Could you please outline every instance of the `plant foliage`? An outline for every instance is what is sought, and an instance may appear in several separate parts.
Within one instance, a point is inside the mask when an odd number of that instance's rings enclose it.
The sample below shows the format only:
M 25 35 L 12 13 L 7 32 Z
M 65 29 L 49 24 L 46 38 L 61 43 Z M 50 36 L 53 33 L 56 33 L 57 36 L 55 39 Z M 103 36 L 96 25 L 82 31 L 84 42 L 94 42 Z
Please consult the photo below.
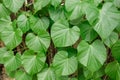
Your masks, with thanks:
M 120 80 L 120 42 L 119 38 L 120 34 L 120 0 L 0 0 L 0 41 L 3 45 L 0 48 L 0 64 L 4 65 L 7 75 L 18 80 Z

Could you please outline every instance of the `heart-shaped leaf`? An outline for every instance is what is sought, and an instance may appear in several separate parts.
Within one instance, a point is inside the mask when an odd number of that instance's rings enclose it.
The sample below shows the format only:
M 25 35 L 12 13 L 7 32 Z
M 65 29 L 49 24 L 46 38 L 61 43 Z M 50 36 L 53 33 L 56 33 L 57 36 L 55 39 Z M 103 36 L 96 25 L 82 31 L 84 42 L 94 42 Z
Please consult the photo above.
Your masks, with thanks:
M 21 29 L 18 28 L 14 30 L 11 25 L 7 27 L 6 27 L 4 31 L 1 32 L 1 36 L 2 42 L 3 40 L 5 44 L 8 49 L 12 49 L 19 45 L 22 41 L 22 34 L 23 34 L 21 30 Z
M 8 51 L 7 48 L 3 47 L 4 48 L 0 48 L 0 54 L 1 58 L 0 59 L 0 63 L 4 64 L 5 67 L 7 72 L 10 72 L 15 70 L 19 67 L 21 66 L 21 56 L 18 52 L 15 56 L 14 53 L 12 51 Z
M 112 3 L 108 2 L 106 3 L 105 3 L 100 11 L 99 18 L 98 16 L 99 20 L 95 26 L 94 28 L 96 31 L 100 36 L 103 40 L 109 37 L 113 30 L 119 25 L 120 19 L 120 10 L 119 12 L 115 6 L 114 8 L 114 5 Z M 109 29 L 108 27 L 109 25 Z
M 56 47 L 64 47 L 73 45 L 79 38 L 80 34 L 80 29 L 76 26 L 71 27 L 73 28 L 69 28 L 69 25 L 67 21 L 65 20 L 60 20 L 56 22 L 55 22 L 52 27 L 51 32 L 51 36 L 54 43 Z
M 17 20 L 17 24 L 20 29 L 21 29 L 23 33 L 27 32 L 29 29 L 30 24 L 29 23 L 28 18 L 23 14 L 19 16 Z
M 52 7 L 50 7 L 49 10 L 49 14 L 51 19 L 55 22 L 61 19 L 65 19 L 65 13 L 63 9 L 63 7 L 58 9 L 56 9 Z
M 21 57 L 22 56 L 18 53 L 14 56 L 13 52 L 8 53 L 10 54 L 6 54 L 5 58 L 4 56 L 5 63 L 4 64 L 7 72 L 13 71 L 20 67 L 21 65 L 21 60 L 22 62 Z
M 41 18 L 41 19 L 37 17 L 31 16 L 29 20 L 30 22 L 30 27 L 35 33 L 39 33 L 41 31 L 45 30 L 46 31 L 49 25 L 49 20 L 45 17 Z
M 40 51 L 44 53 L 46 52 L 50 44 L 50 38 L 49 34 L 45 31 L 42 31 L 44 32 L 40 32 L 38 35 L 32 34 L 34 33 L 29 33 L 26 37 L 26 44 L 28 47 L 29 48 L 32 50 L 36 51 L 34 52 L 39 52 Z
M 79 44 L 77 49 L 78 51 L 78 56 L 77 56 L 80 63 L 86 67 L 91 71 L 94 72 L 98 70 L 99 68 L 100 70 L 100 68 L 104 63 L 107 57 L 106 50 L 106 49 L 102 42 L 98 40 L 94 41 L 92 44 L 88 44 L 88 43 L 84 41 L 80 42 L 80 44 Z
M 65 76 L 63 75 L 69 75 L 73 73 L 77 70 L 77 65 L 78 67 L 77 62 L 77 58 L 74 56 L 70 56 L 70 54 L 68 52 L 64 51 L 59 51 L 55 56 L 53 62 L 53 66 L 55 70 L 56 74 L 61 75 Z M 72 54 L 74 54 L 73 52 Z
M 71 12 L 71 14 L 69 18 L 71 20 L 77 19 L 77 18 L 81 17 L 83 13 L 82 12 L 82 5 L 83 5 L 81 0 L 65 0 L 65 7 L 67 11 L 67 12 Z
M 44 67 L 45 61 L 46 57 L 45 59 L 45 54 L 43 53 L 36 53 L 30 50 L 27 51 L 26 50 L 22 56 L 22 62 L 23 66 L 27 73 L 32 75 L 38 72 Z
M 50 0 L 35 0 L 34 5 L 35 12 L 36 12 L 40 10 L 44 7 L 49 4 Z
M 21 8 L 25 0 L 3 0 L 4 5 L 10 10 L 15 13 Z

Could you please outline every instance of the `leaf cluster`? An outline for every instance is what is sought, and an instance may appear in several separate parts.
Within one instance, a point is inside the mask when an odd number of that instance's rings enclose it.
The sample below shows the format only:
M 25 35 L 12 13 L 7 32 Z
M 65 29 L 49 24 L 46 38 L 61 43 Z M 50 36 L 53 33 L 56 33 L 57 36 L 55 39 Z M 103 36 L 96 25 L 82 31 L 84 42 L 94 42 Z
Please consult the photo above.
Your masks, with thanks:
M 120 30 L 120 0 L 0 0 L 0 40 L 4 45 L 0 49 L 0 64 L 3 64 L 6 70 L 7 75 L 8 75 L 16 80 L 120 80 L 120 42 L 119 38 Z

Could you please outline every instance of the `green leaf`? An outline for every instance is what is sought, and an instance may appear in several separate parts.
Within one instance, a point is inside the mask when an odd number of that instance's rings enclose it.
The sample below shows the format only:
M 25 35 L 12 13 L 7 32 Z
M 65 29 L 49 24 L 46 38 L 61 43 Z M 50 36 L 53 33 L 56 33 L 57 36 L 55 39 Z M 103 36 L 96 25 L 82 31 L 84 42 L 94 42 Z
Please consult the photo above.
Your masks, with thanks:
M 44 7 L 48 5 L 50 1 L 51 0 L 35 0 L 34 5 L 33 3 L 35 11 L 36 12 L 40 10 Z
M 46 58 L 44 53 L 36 53 L 30 50 L 27 50 L 27 52 L 26 50 L 22 56 L 22 62 L 23 66 L 27 73 L 32 75 L 38 72 L 44 67 L 45 61 Z
M 15 79 L 16 70 L 10 72 L 6 72 L 6 73 L 9 77 L 13 79 L 14 77 Z M 18 69 L 19 69 L 19 68 L 18 67 Z
M 12 23 L 10 17 L 8 15 L 7 17 L 1 18 L 0 19 L 0 32 L 4 31 L 8 29 L 8 30 L 12 30 L 13 28 L 11 26 Z
M 26 44 L 28 48 L 35 51 L 35 52 L 39 52 L 40 51 L 44 53 L 46 52 L 50 44 L 50 37 L 48 33 L 49 32 L 43 31 L 41 32 L 37 35 L 36 35 L 32 33 L 27 34 L 26 39 Z
M 106 39 L 105 38 L 104 42 L 110 49 L 112 47 L 115 42 L 116 44 L 116 42 L 118 39 L 118 34 L 114 32 L 112 32 L 110 36 Z
M 61 0 L 51 0 L 51 4 L 55 7 L 57 7 L 59 5 L 61 5 L 59 4 L 63 1 Z
M 55 22 L 61 19 L 65 19 L 65 14 L 63 8 L 64 7 L 56 9 L 52 7 L 50 7 L 49 10 L 49 14 L 51 19 Z
M 108 2 L 106 3 L 105 3 L 100 11 L 100 14 L 98 18 L 99 18 L 99 20 L 95 26 L 94 28 L 96 31 L 100 36 L 103 40 L 109 37 L 112 32 L 118 25 L 120 21 L 120 12 L 116 9 L 118 8 L 114 7 L 114 5 L 112 3 Z
M 91 26 L 88 22 L 84 22 L 80 24 L 81 36 L 83 40 L 91 42 L 92 41 L 99 35 L 94 31 L 93 26 Z
M 77 18 L 81 17 L 83 13 L 82 12 L 82 5 L 83 5 L 81 0 L 65 0 L 65 7 L 67 11 L 67 12 L 71 12 L 71 14 L 69 18 L 71 20 L 77 19 Z
M 73 28 L 69 28 L 69 25 L 67 21 L 65 20 L 60 20 L 56 22 L 52 25 L 51 34 L 52 39 L 56 47 L 64 47 L 73 45 L 79 38 L 80 34 L 80 29 L 76 26 L 71 27 Z
M 19 45 L 22 41 L 22 32 L 19 28 L 15 30 L 11 28 L 13 27 L 12 26 L 8 26 L 10 27 L 5 28 L 5 30 L 1 32 L 1 36 L 2 42 L 3 40 L 5 44 L 8 49 L 12 49 Z
M 101 77 L 105 75 L 105 70 L 104 65 L 103 67 L 99 69 L 99 70 L 94 73 L 93 78 L 93 79 L 98 80 L 102 80 L 101 79 Z M 99 78 L 100 78 L 100 79 L 99 79 Z
M 92 78 L 93 76 L 93 72 L 92 72 L 86 68 L 83 69 L 83 70 L 85 78 L 88 80 Z
M 94 23 L 97 19 L 99 15 L 99 11 L 95 5 L 91 3 L 92 4 L 88 3 L 84 3 L 84 9 L 83 7 L 84 11 L 85 15 L 86 13 L 86 17 L 87 19 L 91 25 L 94 24 Z
M 110 80 L 119 80 L 120 78 L 120 64 L 116 61 L 109 63 L 106 68 L 105 71 L 107 75 L 112 79 Z
M 73 73 L 77 70 L 77 65 L 78 67 L 77 63 L 78 65 L 77 60 L 78 59 L 74 56 L 70 56 L 68 52 L 64 51 L 60 51 L 57 53 L 56 54 L 53 61 L 53 66 L 57 75 L 64 75 L 62 76 L 67 75 L 69 75 Z M 73 52 L 72 54 L 74 54 Z
M 38 32 L 45 30 L 43 31 L 47 30 L 48 26 L 49 28 L 49 21 L 46 17 L 42 17 L 41 19 L 37 17 L 31 16 L 29 20 L 30 22 L 30 28 L 36 33 L 40 33 Z
M 5 58 L 6 54 L 9 54 L 9 51 L 7 51 L 6 47 L 2 47 L 1 49 L 0 47 L 0 56 L 1 56 L 0 60 L 0 64 L 4 64 L 4 56 Z
M 103 1 L 101 0 L 85 0 L 88 1 L 90 3 L 92 3 L 97 6 Z
M 11 13 L 4 7 L 4 5 L 0 3 L 0 18 L 3 17 L 7 16 Z
M 95 5 L 98 6 L 102 1 L 103 0 L 93 0 Z
M 23 14 L 19 16 L 17 20 L 17 24 L 20 29 L 21 29 L 23 33 L 27 32 L 29 29 L 29 22 L 27 17 Z
M 3 4 L 11 11 L 15 13 L 21 8 L 25 0 L 3 0 Z
M 55 78 L 55 74 L 53 70 L 54 69 L 48 68 L 45 69 L 41 71 L 41 72 L 37 74 L 38 80 L 57 80 Z
M 13 71 L 20 67 L 21 65 L 21 56 L 18 52 L 14 57 L 14 53 L 11 51 L 8 52 L 8 53 L 4 55 L 4 65 L 6 69 L 7 72 Z
M 21 70 L 20 70 L 16 72 L 15 77 L 16 80 L 32 80 L 32 77 L 25 72 Z
M 116 7 L 120 8 L 120 0 L 114 0 L 113 2 Z
M 73 25 L 79 26 L 79 25 L 82 21 L 83 20 L 83 16 L 82 16 L 78 18 L 73 20 L 70 20 L 70 24 Z
M 104 68 L 103 67 L 98 70 L 99 71 L 93 72 L 90 71 L 86 68 L 85 67 L 83 73 L 84 71 L 84 75 L 86 78 L 87 80 L 91 79 L 90 80 L 94 79 L 92 80 L 100 80 L 97 78 L 101 78 L 104 74 L 105 76 Z
M 112 56 L 119 61 L 120 61 L 120 40 L 118 40 L 113 46 L 111 50 L 112 50 Z
M 106 49 L 102 42 L 98 40 L 95 41 L 91 44 L 86 43 L 88 42 L 82 41 L 81 41 L 77 48 L 78 52 L 78 56 L 77 56 L 80 63 L 86 67 L 89 69 L 87 70 L 91 70 L 89 71 L 94 72 L 101 68 L 101 67 L 104 63 L 107 57 L 106 50 Z
M 120 22 L 119 24 L 116 28 L 117 32 L 120 33 Z

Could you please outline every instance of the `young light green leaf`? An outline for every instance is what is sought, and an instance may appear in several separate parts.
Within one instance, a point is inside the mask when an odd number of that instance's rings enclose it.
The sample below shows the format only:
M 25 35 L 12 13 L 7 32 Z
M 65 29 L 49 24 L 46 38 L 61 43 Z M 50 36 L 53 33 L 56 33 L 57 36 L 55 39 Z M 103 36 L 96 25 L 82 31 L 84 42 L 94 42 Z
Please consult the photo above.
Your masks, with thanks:
M 17 20 L 17 24 L 20 29 L 21 29 L 23 33 L 27 32 L 29 29 L 30 24 L 29 23 L 28 18 L 23 14 L 19 16 Z
M 50 37 L 48 33 L 49 32 L 43 31 L 41 32 L 37 35 L 36 35 L 32 33 L 27 34 L 26 39 L 26 44 L 28 48 L 35 51 L 36 52 L 40 52 L 38 51 L 45 53 L 47 50 L 50 44 Z
M 95 41 L 91 44 L 86 43 L 88 42 L 82 41 L 81 41 L 77 48 L 78 52 L 78 56 L 77 56 L 80 63 L 83 65 L 89 69 L 87 70 L 91 70 L 89 71 L 94 72 L 98 70 L 99 68 L 100 70 L 100 68 L 104 63 L 107 57 L 106 50 L 106 49 L 102 42 L 98 40 Z
M 15 75 L 15 79 L 18 80 L 32 80 L 32 77 L 28 74 L 25 72 L 21 70 L 18 70 Z
M 92 26 L 87 22 L 84 22 L 80 24 L 81 36 L 83 40 L 88 41 L 90 42 L 94 40 L 98 35 L 94 30 Z
M 55 56 L 53 62 L 53 66 L 57 75 L 63 75 L 63 76 L 72 74 L 73 73 L 77 70 L 77 65 L 78 67 L 77 63 L 78 65 L 77 60 L 78 59 L 74 56 L 69 56 L 69 53 L 65 51 L 59 51 Z M 73 52 L 73 54 L 74 54 L 74 53 Z
M 11 11 L 15 13 L 21 8 L 25 0 L 3 0 L 3 4 Z
M 49 4 L 50 0 L 35 0 L 35 1 L 34 5 L 33 3 L 35 11 L 36 12 L 40 10 L 44 7 Z
M 120 64 L 116 61 L 109 63 L 106 68 L 105 71 L 107 75 L 112 79 L 110 80 L 119 80 L 120 78 Z
M 55 74 L 52 68 L 47 68 L 41 71 L 41 72 L 37 74 L 38 80 L 56 80 L 55 75 Z
M 64 47 L 73 45 L 79 38 L 80 34 L 80 29 L 76 26 L 71 27 L 73 28 L 69 28 L 69 25 L 67 21 L 65 20 L 60 20 L 56 22 L 55 22 L 52 27 L 51 32 L 51 36 L 54 43 L 56 47 Z
M 2 42 L 3 40 L 5 44 L 8 49 L 12 49 L 19 45 L 22 41 L 22 34 L 23 34 L 21 30 L 19 28 L 15 30 L 11 28 L 13 27 L 12 26 L 8 26 L 10 27 L 5 28 L 5 30 L 1 32 L 1 36 Z
M 100 14 L 98 18 L 99 18 L 99 20 L 95 26 L 94 28 L 96 31 L 100 36 L 103 40 L 109 37 L 112 32 L 118 25 L 120 21 L 120 12 L 116 9 L 118 8 L 114 7 L 114 5 L 110 2 L 106 2 L 108 3 L 105 3 L 100 11 Z
M 46 58 L 44 53 L 38 53 L 34 54 L 36 53 L 31 50 L 27 50 L 27 52 L 26 50 L 22 56 L 22 62 L 23 66 L 27 73 L 32 75 L 40 71 L 44 66 Z
M 49 26 L 49 21 L 46 17 L 42 17 L 41 19 L 37 17 L 31 16 L 29 20 L 30 24 L 30 28 L 36 33 L 40 33 L 39 32 L 44 30 L 45 32 Z
M 120 61 L 120 40 L 118 40 L 113 46 L 111 50 L 112 50 L 112 55 L 116 60 Z
M 116 42 L 118 39 L 118 34 L 114 32 L 112 32 L 110 36 L 106 39 L 105 38 L 104 42 L 110 49 L 112 47 L 115 42 L 116 44 Z

